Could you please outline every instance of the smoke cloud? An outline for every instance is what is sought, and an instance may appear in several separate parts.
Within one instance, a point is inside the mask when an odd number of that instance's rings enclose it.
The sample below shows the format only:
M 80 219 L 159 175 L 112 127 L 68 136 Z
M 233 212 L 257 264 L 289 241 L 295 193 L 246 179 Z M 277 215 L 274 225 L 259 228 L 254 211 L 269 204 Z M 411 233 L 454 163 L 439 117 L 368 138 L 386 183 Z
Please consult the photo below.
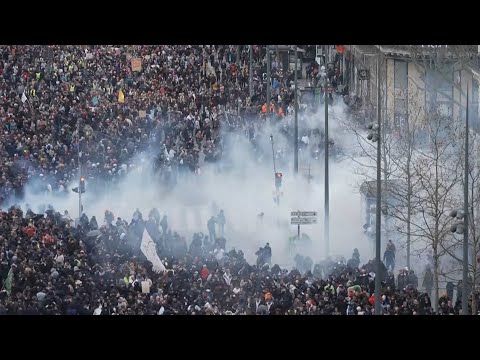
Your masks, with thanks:
M 293 153 L 291 143 L 284 134 L 285 123 L 272 126 L 264 126 L 256 135 L 256 142 L 259 150 L 255 153 L 244 132 L 224 133 L 225 143 L 229 149 L 226 155 L 218 164 L 204 164 L 199 175 L 192 173 L 179 178 L 176 185 L 172 188 L 165 186 L 153 171 L 153 160 L 160 150 L 157 143 L 157 149 L 136 155 L 136 165 L 119 183 L 101 191 L 93 191 L 87 181 L 87 192 L 81 196 L 85 213 L 90 217 L 95 215 L 100 225 L 103 221 L 105 209 L 111 210 L 115 216 L 129 220 L 137 207 L 145 216 L 155 206 L 162 216 L 167 215 L 170 227 L 190 242 L 194 232 L 208 233 L 207 220 L 223 208 L 226 217 L 225 234 L 228 248 L 242 249 L 247 259 L 253 262 L 255 250 L 269 242 L 272 248 L 272 263 L 290 267 L 296 254 L 288 251 L 288 238 L 297 234 L 297 225 L 290 225 L 290 211 L 318 211 L 318 224 L 301 226 L 301 232 L 306 234 L 313 240 L 310 247 L 299 250 L 316 261 L 325 258 L 324 219 L 324 170 L 323 153 L 310 155 L 310 151 L 302 149 L 299 159 L 299 173 L 296 177 L 293 170 Z M 361 179 L 354 174 L 352 162 L 345 160 L 338 162 L 333 154 L 330 163 L 330 254 L 349 258 L 354 248 L 359 248 L 362 262 L 371 258 L 371 247 L 363 232 L 364 220 L 361 213 L 361 198 L 356 188 Z M 34 181 L 27 188 L 22 205 L 28 204 L 35 211 L 44 204 L 52 204 L 57 211 L 68 210 L 72 218 L 78 217 L 78 194 L 71 192 L 65 197 L 56 197 L 50 194 L 38 193 Z M 329 124 L 330 136 L 341 151 L 354 151 L 355 140 L 343 130 L 340 120 L 347 116 L 343 104 L 333 106 L 330 110 Z M 303 129 L 324 128 L 324 111 L 321 107 L 318 112 L 299 117 L 300 130 L 299 135 L 303 136 Z M 274 151 L 284 156 L 276 160 L 276 170 L 284 174 L 279 206 L 274 201 L 274 175 L 270 135 L 274 135 Z M 292 125 L 293 119 L 287 118 L 282 121 Z M 308 182 L 307 177 L 309 171 L 313 178 Z M 69 190 L 79 184 L 70 183 Z M 257 215 L 264 212 L 263 221 Z M 311 137 L 310 146 L 314 142 Z

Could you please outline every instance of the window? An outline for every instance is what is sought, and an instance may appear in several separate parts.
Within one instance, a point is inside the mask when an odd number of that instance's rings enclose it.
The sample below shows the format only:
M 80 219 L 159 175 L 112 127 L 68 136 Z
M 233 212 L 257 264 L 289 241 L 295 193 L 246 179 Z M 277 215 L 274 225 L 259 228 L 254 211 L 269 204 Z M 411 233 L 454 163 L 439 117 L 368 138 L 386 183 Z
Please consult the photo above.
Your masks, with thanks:
M 428 112 L 437 110 L 442 114 L 451 117 L 453 113 L 453 72 L 441 72 L 437 69 L 427 68 L 426 73 L 426 103 Z
M 408 63 L 404 61 L 395 60 L 394 65 L 394 127 L 402 127 L 405 123 L 407 119 L 408 107 L 407 99 L 408 85 Z
M 407 89 L 408 81 L 408 71 L 407 62 L 403 61 L 395 60 L 394 67 L 394 85 L 395 89 L 405 90 Z

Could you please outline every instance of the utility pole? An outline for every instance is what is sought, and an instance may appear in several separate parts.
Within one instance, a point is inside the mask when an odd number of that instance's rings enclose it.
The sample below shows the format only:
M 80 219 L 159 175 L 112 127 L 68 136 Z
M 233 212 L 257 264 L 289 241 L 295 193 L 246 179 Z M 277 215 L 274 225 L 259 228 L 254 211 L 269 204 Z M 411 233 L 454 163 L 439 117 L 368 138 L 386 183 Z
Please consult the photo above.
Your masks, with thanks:
M 277 73 L 282 67 L 280 59 L 280 54 L 279 47 L 280 46 L 276 45 L 276 63 Z
M 236 68 L 236 83 L 238 86 L 239 82 L 239 78 L 238 74 L 240 70 L 241 66 L 241 54 L 240 50 L 241 46 L 239 45 L 238 45 L 236 47 L 236 62 L 235 60 Z
M 377 61 L 377 128 L 377 161 L 376 198 L 376 240 L 375 247 L 376 251 L 375 275 L 375 290 L 374 294 L 375 302 L 375 315 L 381 315 L 381 279 L 380 275 L 381 271 L 381 197 L 381 82 L 380 78 L 381 70 L 380 72 L 381 64 L 381 54 L 379 53 Z
M 271 72 L 270 65 L 271 67 L 270 60 L 270 47 L 268 44 L 266 47 L 267 71 L 267 79 L 266 83 L 267 87 L 267 100 L 266 104 L 267 110 L 266 108 L 266 113 L 267 121 L 270 117 L 270 107 L 271 87 Z
M 270 135 L 270 137 L 272 148 L 273 168 L 274 166 L 274 176 L 276 173 L 276 165 L 275 161 L 274 144 L 273 135 Z
M 468 84 L 467 87 L 466 111 L 465 132 L 465 162 L 464 185 L 464 229 L 463 252 L 463 278 L 462 311 L 462 315 L 469 315 L 468 306 L 468 301 L 470 293 L 469 289 L 468 280 L 469 253 L 468 250 L 469 226 L 469 217 L 468 194 L 469 161 L 469 99 Z
M 328 103 L 329 99 L 328 90 L 328 83 L 326 80 L 324 89 L 325 93 L 325 156 L 324 160 L 325 164 L 324 178 L 325 176 L 324 203 L 324 231 L 325 247 L 326 257 L 328 257 L 330 252 L 329 235 L 330 234 L 329 229 L 329 138 L 328 111 Z
M 276 197 L 276 203 L 278 207 L 279 205 L 279 195 L 280 197 L 279 191 L 281 184 L 281 177 L 280 179 L 280 183 L 277 187 L 277 181 L 278 181 L 277 177 L 276 166 L 275 158 L 274 145 L 273 135 L 270 135 L 270 137 L 272 148 L 273 167 L 274 169 L 274 180 L 276 192 L 275 191 Z
M 249 96 L 252 97 L 253 95 L 253 45 L 249 45 Z
M 77 119 L 77 131 L 78 145 L 77 149 L 78 165 L 78 172 L 79 170 L 78 179 L 78 183 L 79 207 L 79 219 L 81 218 L 82 214 L 82 203 L 81 184 L 82 178 L 81 161 L 80 140 L 80 121 L 81 120 Z
M 298 174 L 298 157 L 299 153 L 298 132 L 298 93 L 297 95 L 298 89 L 298 83 L 297 66 L 298 52 L 298 48 L 295 44 L 295 62 L 294 85 L 294 120 L 295 124 L 294 137 L 294 170 L 295 174 Z M 278 50 L 278 45 L 277 48 Z

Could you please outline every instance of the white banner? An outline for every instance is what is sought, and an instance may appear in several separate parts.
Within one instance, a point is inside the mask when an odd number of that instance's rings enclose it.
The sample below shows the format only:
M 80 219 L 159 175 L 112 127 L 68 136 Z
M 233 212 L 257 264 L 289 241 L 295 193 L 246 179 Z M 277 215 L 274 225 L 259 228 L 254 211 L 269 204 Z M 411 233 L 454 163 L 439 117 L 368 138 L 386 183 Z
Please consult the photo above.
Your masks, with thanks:
M 156 246 L 145 228 L 143 235 L 141 246 L 141 251 L 146 257 L 153 265 L 153 270 L 157 273 L 165 272 L 166 268 L 161 261 L 156 251 Z

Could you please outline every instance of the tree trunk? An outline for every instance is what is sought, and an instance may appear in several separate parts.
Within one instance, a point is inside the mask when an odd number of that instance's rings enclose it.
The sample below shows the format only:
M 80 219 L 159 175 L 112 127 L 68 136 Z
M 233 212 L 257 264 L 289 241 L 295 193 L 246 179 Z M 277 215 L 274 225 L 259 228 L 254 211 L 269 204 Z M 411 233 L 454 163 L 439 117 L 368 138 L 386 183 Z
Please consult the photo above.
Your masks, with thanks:
M 410 257 L 411 247 L 410 249 L 411 243 L 411 214 L 412 208 L 411 210 L 412 192 L 411 185 L 410 164 L 410 159 L 408 159 L 407 168 L 407 223 L 407 266 L 410 270 Z
M 471 195 L 470 193 L 472 203 L 471 208 L 471 219 L 469 223 L 471 230 L 471 237 L 470 237 L 472 245 L 471 250 L 472 275 L 472 284 L 471 288 L 472 300 L 472 316 L 477 314 L 476 289 L 477 267 L 477 239 L 476 226 L 477 224 L 475 220 L 475 213 L 474 209 L 475 209 L 474 203 L 475 189 L 475 179 L 476 178 L 472 177 L 472 182 Z
M 472 283 L 471 287 L 472 301 L 472 315 L 476 315 L 477 313 L 476 289 L 477 275 L 477 270 L 478 268 L 476 256 L 477 252 L 477 244 L 475 236 L 471 239 L 473 240 L 472 253 Z M 473 209 L 472 207 L 472 211 L 473 213 Z
M 434 306 L 434 310 L 437 314 L 438 309 L 439 295 L 439 262 L 437 249 L 435 246 L 433 249 L 434 273 L 434 297 L 433 302 L 434 300 L 433 308 Z
M 472 284 L 471 290 L 472 298 L 472 315 L 476 315 L 477 314 L 477 310 L 476 291 L 476 284 L 477 278 L 476 273 L 477 269 L 476 260 L 475 258 L 473 261 L 473 265 Z

